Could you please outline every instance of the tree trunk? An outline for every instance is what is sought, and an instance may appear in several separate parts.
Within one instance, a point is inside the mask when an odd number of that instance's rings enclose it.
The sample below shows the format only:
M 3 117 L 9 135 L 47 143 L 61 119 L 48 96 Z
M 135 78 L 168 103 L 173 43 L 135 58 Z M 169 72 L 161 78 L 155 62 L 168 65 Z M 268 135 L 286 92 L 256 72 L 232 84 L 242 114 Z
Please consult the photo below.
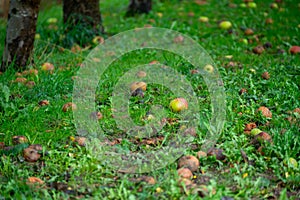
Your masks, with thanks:
M 0 11 L 0 17 L 2 17 L 6 19 L 8 14 L 9 4 L 9 0 L 0 0 L 0 6 L 1 4 Z
M 96 35 L 101 35 L 104 31 L 104 27 L 103 29 L 99 5 L 99 0 L 63 0 L 63 19 L 65 26 L 65 31 L 67 35 L 75 36 L 73 43 L 74 42 L 81 42 L 88 39 L 86 38 L 92 39 Z
M 36 31 L 36 25 L 39 8 L 40 0 L 11 0 L 10 2 L 8 18 L 7 23 L 6 37 L 5 42 L 5 48 L 4 50 L 2 64 L 0 68 L 0 71 L 5 71 L 10 64 L 14 64 L 17 69 L 21 69 L 25 67 L 29 63 L 34 43 L 34 39 Z
M 150 12 L 152 8 L 152 0 L 130 0 L 130 2 L 127 13 L 125 14 L 128 16 L 133 16 L 133 15 L 142 13 L 146 13 L 146 14 Z

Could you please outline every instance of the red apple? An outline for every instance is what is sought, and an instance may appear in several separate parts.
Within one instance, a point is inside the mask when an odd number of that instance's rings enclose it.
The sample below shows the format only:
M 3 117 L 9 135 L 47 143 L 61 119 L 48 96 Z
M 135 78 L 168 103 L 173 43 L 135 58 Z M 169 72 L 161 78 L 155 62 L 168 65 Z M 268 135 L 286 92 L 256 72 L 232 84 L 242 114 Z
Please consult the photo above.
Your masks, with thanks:
M 188 107 L 188 102 L 183 98 L 177 98 L 175 99 L 170 102 L 170 108 L 171 108 L 173 112 L 181 112 L 179 111 L 186 110 Z
M 73 102 L 69 102 L 65 104 L 64 105 L 62 108 L 63 113 L 64 112 L 71 111 L 72 109 L 72 111 L 77 109 L 77 108 L 76 104 L 72 103 Z
M 289 50 L 289 51 L 291 54 L 295 54 L 300 53 L 300 46 L 292 46 Z
M 54 65 L 50 63 L 47 62 L 43 64 L 41 68 L 43 71 L 53 71 L 54 69 Z

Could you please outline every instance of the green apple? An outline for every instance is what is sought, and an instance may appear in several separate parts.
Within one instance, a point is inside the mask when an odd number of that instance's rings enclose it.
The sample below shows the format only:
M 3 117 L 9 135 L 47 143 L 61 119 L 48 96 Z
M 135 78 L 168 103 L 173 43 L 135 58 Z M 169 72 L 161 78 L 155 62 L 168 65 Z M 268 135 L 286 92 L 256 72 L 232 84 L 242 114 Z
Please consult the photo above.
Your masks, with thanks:
M 173 99 L 170 103 L 170 107 L 173 112 L 180 112 L 180 111 L 188 109 L 188 101 L 187 103 L 186 99 L 182 98 L 175 98 L 177 99 Z
M 49 24 L 53 24 L 57 23 L 58 19 L 57 21 L 57 18 L 48 18 L 47 23 Z
M 244 39 L 241 39 L 241 43 L 242 42 L 247 45 L 248 45 L 248 40 L 246 38 L 242 38 Z
M 290 166 L 291 166 L 295 168 L 299 167 L 298 166 L 298 164 L 297 160 L 291 157 L 287 159 L 286 158 L 283 162 L 285 166 L 286 165 L 287 166 L 289 162 Z
M 241 3 L 239 6 L 242 8 L 246 8 L 247 5 L 245 3 Z
M 248 5 L 249 8 L 256 8 L 257 6 L 255 2 L 249 2 Z
M 200 16 L 199 19 L 200 22 L 205 22 L 205 23 L 209 21 L 209 18 L 205 16 Z
M 219 25 L 220 28 L 226 30 L 231 28 L 232 26 L 231 22 L 227 21 L 222 21 Z
M 251 130 L 251 135 L 254 136 L 255 136 L 262 132 L 260 129 L 256 128 L 255 128 Z
M 40 39 L 40 34 L 36 33 L 38 34 L 35 34 L 35 39 Z

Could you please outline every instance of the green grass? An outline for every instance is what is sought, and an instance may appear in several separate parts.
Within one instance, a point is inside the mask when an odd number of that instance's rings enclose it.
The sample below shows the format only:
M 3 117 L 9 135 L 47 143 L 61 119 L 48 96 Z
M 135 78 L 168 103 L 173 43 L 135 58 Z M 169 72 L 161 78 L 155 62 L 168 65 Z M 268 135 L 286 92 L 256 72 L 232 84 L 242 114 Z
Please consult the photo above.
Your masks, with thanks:
M 35 64 L 27 67 L 39 70 L 37 75 L 24 75 L 28 81 L 35 81 L 35 87 L 29 88 L 24 84 L 13 82 L 17 78 L 16 71 L 10 69 L 0 76 L 0 142 L 4 142 L 5 146 L 12 146 L 12 136 L 25 135 L 31 144 L 41 144 L 43 148 L 42 156 L 37 162 L 31 163 L 25 162 L 22 153 L 22 146 L 11 151 L 2 151 L 0 166 L 0 196 L 9 199 L 73 199 L 77 198 L 90 199 L 198 199 L 202 195 L 204 199 L 220 199 L 225 196 L 235 199 L 297 199 L 300 195 L 300 163 L 299 114 L 290 112 L 296 108 L 300 108 L 300 56 L 288 53 L 290 46 L 300 45 L 299 8 L 297 1 L 287 0 L 279 4 L 279 9 L 270 9 L 271 1 L 256 1 L 257 8 L 243 8 L 239 6 L 242 1 L 230 1 L 238 6 L 231 8 L 227 1 L 213 0 L 202 6 L 190 1 L 179 2 L 174 0 L 154 1 L 153 11 L 148 15 L 143 15 L 132 18 L 124 18 L 128 1 L 101 1 L 101 10 L 106 33 L 103 37 L 107 38 L 115 34 L 149 24 L 158 27 L 173 29 L 189 36 L 201 44 L 214 60 L 224 83 L 227 104 L 226 111 L 226 122 L 222 133 L 218 139 L 216 146 L 223 149 L 227 158 L 223 162 L 211 157 L 200 158 L 200 167 L 192 181 L 199 187 L 206 187 L 207 191 L 200 195 L 191 193 L 178 184 L 177 161 L 162 169 L 146 174 L 153 177 L 157 181 L 153 185 L 135 180 L 142 175 L 118 173 L 103 163 L 91 149 L 74 144 L 70 138 L 76 135 L 72 112 L 62 112 L 63 104 L 72 101 L 73 79 L 85 58 L 94 46 L 74 52 L 61 46 L 73 43 L 71 36 L 65 37 L 62 31 L 62 7 L 54 5 L 40 12 L 38 21 L 37 32 L 42 37 L 35 42 L 34 56 Z M 194 68 L 182 58 L 171 53 L 154 50 L 142 50 L 132 52 L 115 61 L 101 78 L 96 94 L 96 107 L 104 116 L 99 122 L 109 139 L 123 138 L 122 142 L 116 146 L 124 150 L 147 152 L 167 144 L 167 140 L 155 146 L 148 145 L 140 141 L 136 142 L 117 127 L 111 111 L 111 97 L 114 87 L 122 75 L 134 66 L 157 60 L 166 65 L 171 66 L 187 77 L 200 99 L 201 114 L 204 118 L 193 143 L 196 148 L 189 148 L 182 153 L 195 155 L 201 146 L 206 129 L 204 125 L 211 115 L 209 94 L 201 77 L 191 75 L 189 71 Z M 131 118 L 140 125 L 147 123 L 145 116 L 153 104 L 161 104 L 165 109 L 169 118 L 180 117 L 169 110 L 169 101 L 176 97 L 168 88 L 155 84 L 149 84 L 144 97 L 131 97 L 129 105 Z M 270 134 L 274 143 L 264 143 L 264 155 L 260 154 L 252 143 L 252 137 L 244 134 L 244 126 L 254 121 L 260 129 Z M 176 122 L 168 124 L 160 134 L 166 138 L 172 138 L 172 134 L 183 124 Z M 260 55 L 252 54 L 252 48 L 270 41 L 272 47 Z M 0 56 L 2 57 L 6 27 L 5 21 L 0 20 Z M 272 119 L 267 119 L 255 111 L 261 106 L 267 106 L 273 114 Z M 232 33 L 218 28 L 218 21 L 229 20 L 233 24 Z M 27 177 L 37 177 L 43 180 L 44 184 L 36 186 L 26 184 Z M 41 70 L 41 65 L 46 62 L 54 63 L 55 69 L 52 74 Z M 50 29 L 46 19 L 54 17 L 58 19 L 57 30 Z M 285 160 L 292 157 L 298 161 L 298 167 L 293 167 L 290 163 L 286 164 Z M 252 28 L 255 34 L 251 36 L 244 36 L 243 28 Z M 245 162 L 241 154 L 241 149 L 245 152 L 249 160 L 254 161 L 253 165 Z M 208 16 L 209 22 L 204 24 L 198 20 L 199 16 Z M 261 76 L 264 71 L 269 71 L 270 79 L 265 81 Z M 45 98 L 51 103 L 42 107 L 37 103 Z M 265 18 L 273 18 L 274 24 L 265 25 Z M 240 88 L 246 88 L 249 92 L 239 95 Z M 229 62 L 238 63 L 238 66 L 227 67 Z M 240 41 L 245 38 L 249 40 L 248 45 Z M 224 56 L 232 55 L 231 60 Z M 288 121 L 289 116 L 293 123 Z M 277 52 L 284 49 L 283 53 Z

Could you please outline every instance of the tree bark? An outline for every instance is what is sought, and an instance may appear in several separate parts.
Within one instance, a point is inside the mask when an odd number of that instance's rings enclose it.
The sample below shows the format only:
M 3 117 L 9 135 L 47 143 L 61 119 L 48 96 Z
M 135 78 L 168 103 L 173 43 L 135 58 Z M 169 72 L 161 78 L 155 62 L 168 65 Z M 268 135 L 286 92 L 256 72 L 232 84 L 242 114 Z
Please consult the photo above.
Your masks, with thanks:
M 17 69 L 23 69 L 30 61 L 34 43 L 34 39 L 36 31 L 36 24 L 38 15 L 40 0 L 11 0 L 10 2 L 6 33 L 5 46 L 2 63 L 0 71 L 5 71 L 9 65 L 13 64 Z
M 2 17 L 6 19 L 8 14 L 9 4 L 9 0 L 0 0 L 0 3 L 2 8 L 0 8 L 0 17 Z
M 99 5 L 99 0 L 63 0 L 63 19 L 65 26 L 65 31 L 66 33 L 71 32 L 78 32 L 84 36 L 82 37 L 87 37 L 91 36 L 92 37 L 96 35 L 102 34 L 104 31 L 104 27 L 103 29 Z M 75 41 L 75 42 L 79 42 L 76 40 L 80 40 L 82 38 L 75 38 Z M 84 33 L 88 33 L 88 35 L 86 34 L 82 34 Z
M 130 0 L 130 4 L 129 4 L 127 13 L 125 14 L 128 16 L 132 16 L 136 14 L 144 13 L 148 14 L 151 11 L 152 7 L 152 0 Z

